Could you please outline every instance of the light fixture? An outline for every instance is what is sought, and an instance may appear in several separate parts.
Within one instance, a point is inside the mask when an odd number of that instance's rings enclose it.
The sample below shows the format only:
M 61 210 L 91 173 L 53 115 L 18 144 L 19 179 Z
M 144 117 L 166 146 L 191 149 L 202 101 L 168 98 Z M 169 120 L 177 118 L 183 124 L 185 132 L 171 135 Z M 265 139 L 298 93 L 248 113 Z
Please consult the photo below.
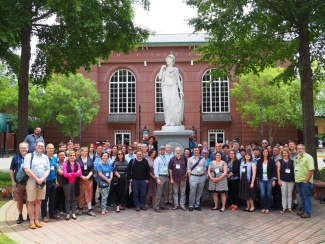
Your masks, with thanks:
M 144 61 L 144 66 L 147 66 L 147 61 Z
M 100 69 L 101 65 L 101 63 L 102 62 L 98 61 L 97 65 Z
M 193 66 L 193 62 L 194 63 L 192 59 L 191 61 L 191 65 Z

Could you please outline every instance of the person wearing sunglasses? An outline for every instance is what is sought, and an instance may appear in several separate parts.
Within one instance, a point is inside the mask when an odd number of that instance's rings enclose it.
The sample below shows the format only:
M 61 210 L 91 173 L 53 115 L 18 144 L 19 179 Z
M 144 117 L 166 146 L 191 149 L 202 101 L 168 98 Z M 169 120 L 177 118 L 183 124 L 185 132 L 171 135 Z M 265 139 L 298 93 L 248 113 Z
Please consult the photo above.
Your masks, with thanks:
M 125 200 L 126 180 L 126 171 L 128 166 L 128 162 L 125 159 L 124 155 L 122 151 L 118 151 L 116 160 L 112 164 L 114 171 L 112 183 L 114 194 L 115 192 L 116 209 L 116 213 L 117 213 L 121 212 L 119 211 L 125 209 L 121 206 L 125 204 Z

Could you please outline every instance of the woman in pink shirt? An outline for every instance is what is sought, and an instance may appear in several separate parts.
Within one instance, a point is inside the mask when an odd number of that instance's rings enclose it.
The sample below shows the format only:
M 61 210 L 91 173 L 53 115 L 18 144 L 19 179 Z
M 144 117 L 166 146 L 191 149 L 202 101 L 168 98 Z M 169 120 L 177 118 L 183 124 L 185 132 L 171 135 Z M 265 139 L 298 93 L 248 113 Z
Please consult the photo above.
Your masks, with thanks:
M 77 202 L 77 198 L 78 194 L 76 194 L 76 188 L 75 183 L 77 178 L 81 176 L 81 170 L 80 165 L 79 163 L 75 161 L 76 157 L 76 155 L 74 151 L 69 151 L 68 156 L 68 161 L 65 162 L 63 166 L 63 175 L 65 178 L 63 187 L 65 196 L 66 218 L 66 220 L 70 220 L 70 208 L 71 206 L 72 215 L 72 219 L 76 220 L 77 218 L 75 214 Z

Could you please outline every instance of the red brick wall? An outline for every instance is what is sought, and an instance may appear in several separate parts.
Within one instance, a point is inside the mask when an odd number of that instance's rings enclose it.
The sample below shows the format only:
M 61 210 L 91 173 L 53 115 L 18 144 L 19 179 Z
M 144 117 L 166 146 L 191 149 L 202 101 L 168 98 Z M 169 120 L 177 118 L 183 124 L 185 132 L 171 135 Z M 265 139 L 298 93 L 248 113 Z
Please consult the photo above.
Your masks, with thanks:
M 240 138 L 240 143 L 247 143 L 251 141 L 261 142 L 261 135 L 260 128 L 254 131 L 248 125 L 236 112 L 234 100 L 230 100 L 232 123 L 203 123 L 202 134 L 202 138 L 200 138 L 200 125 L 199 106 L 202 102 L 201 91 L 201 80 L 203 75 L 208 69 L 212 68 L 209 64 L 194 62 L 193 67 L 190 60 L 197 60 L 198 56 L 192 53 L 193 49 L 189 49 L 189 46 L 176 46 L 174 47 L 149 47 L 148 49 L 140 47 L 137 51 L 131 51 L 129 55 L 125 56 L 120 53 L 113 53 L 108 62 L 102 62 L 100 69 L 95 65 L 90 73 L 85 72 L 84 69 L 80 69 L 80 73 L 97 82 L 97 88 L 101 96 L 101 100 L 99 101 L 100 111 L 91 124 L 82 134 L 82 139 L 83 145 L 100 140 L 104 140 L 108 139 L 114 144 L 114 130 L 132 130 L 131 141 L 135 141 L 139 139 L 139 127 L 138 114 L 136 123 L 130 124 L 107 124 L 109 108 L 109 82 L 110 78 L 114 72 L 120 69 L 128 69 L 136 76 L 136 110 L 138 113 L 138 105 L 141 104 L 141 130 L 146 124 L 146 129 L 150 130 L 151 136 L 154 130 L 160 130 L 163 123 L 155 123 L 155 79 L 160 69 L 161 65 L 165 64 L 165 56 L 172 51 L 176 54 L 176 67 L 178 67 L 183 80 L 185 105 L 184 112 L 184 125 L 186 129 L 191 129 L 193 124 L 197 131 L 199 141 L 208 140 L 208 129 L 225 129 L 225 139 L 231 139 Z M 56 127 L 51 126 L 45 130 L 45 138 L 46 142 L 51 142 L 56 145 L 60 142 L 70 140 L 66 137 L 63 137 Z M 281 141 L 283 142 L 288 139 L 295 140 L 297 137 L 297 133 L 294 127 L 287 127 L 284 129 L 279 129 L 275 137 L 274 142 Z M 264 124 L 264 136 L 267 140 L 267 128 Z M 144 67 L 144 61 L 148 63 Z M 230 83 L 230 87 L 234 86 Z

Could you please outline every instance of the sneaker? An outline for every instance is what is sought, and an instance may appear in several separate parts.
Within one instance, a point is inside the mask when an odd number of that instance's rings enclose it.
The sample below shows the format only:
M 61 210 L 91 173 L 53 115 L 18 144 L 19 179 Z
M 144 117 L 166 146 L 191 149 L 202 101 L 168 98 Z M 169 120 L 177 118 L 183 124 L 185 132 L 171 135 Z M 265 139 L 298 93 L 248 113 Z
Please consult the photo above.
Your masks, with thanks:
M 18 220 L 16 222 L 17 224 L 21 224 L 23 222 L 23 218 L 22 214 L 19 214 Z
M 78 214 L 78 215 L 82 215 L 83 214 L 83 210 L 81 209 L 79 209 Z
M 310 218 L 312 216 L 310 214 L 306 213 L 305 213 L 299 217 L 304 218 Z
M 232 210 L 234 206 L 235 205 L 231 205 L 229 208 L 229 210 Z
M 231 210 L 235 210 L 234 211 L 238 209 L 239 208 L 235 205 L 234 205 Z
M 88 213 L 87 214 L 91 216 L 96 217 L 96 215 L 97 214 L 93 213 L 93 211 L 88 211 Z

